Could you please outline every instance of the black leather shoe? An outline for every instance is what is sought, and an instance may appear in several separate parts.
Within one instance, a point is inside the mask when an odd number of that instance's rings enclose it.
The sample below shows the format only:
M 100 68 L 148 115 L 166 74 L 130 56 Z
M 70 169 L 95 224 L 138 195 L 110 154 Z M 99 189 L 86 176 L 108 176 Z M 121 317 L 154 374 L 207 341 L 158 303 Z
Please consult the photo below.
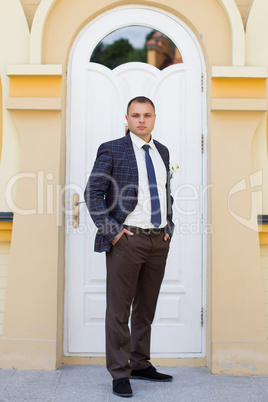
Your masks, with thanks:
M 170 375 L 162 374 L 163 373 L 158 373 L 155 367 L 151 366 L 148 367 L 148 368 L 140 370 L 132 370 L 130 378 L 133 379 L 141 379 L 153 381 L 163 382 L 167 382 L 172 380 L 174 378 Z
M 120 378 L 116 380 L 113 380 L 113 393 L 118 396 L 125 397 L 130 397 L 133 395 L 132 392 L 131 386 L 128 378 L 124 377 L 125 378 Z

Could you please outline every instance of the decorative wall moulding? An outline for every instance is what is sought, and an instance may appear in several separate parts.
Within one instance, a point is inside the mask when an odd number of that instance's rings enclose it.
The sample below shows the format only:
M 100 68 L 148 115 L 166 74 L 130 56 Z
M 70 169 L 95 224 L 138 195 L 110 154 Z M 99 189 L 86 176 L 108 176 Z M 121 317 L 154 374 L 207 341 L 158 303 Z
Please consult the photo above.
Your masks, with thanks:
M 6 101 L 6 109 L 11 110 L 49 110 L 60 111 L 62 107 L 62 99 L 60 98 L 7 98 Z
M 49 75 L 62 76 L 62 74 L 63 68 L 61 64 L 49 65 L 51 64 L 26 64 L 24 65 L 8 65 L 7 68 L 7 74 L 8 76 L 17 75 Z
M 223 77 L 244 78 L 267 78 L 268 76 L 268 69 L 265 67 L 255 67 L 233 66 L 212 66 L 212 77 Z
M 211 100 L 211 110 L 214 111 L 219 110 L 226 111 L 230 110 L 237 111 L 263 111 L 263 112 L 267 111 L 267 99 L 235 99 L 219 98 L 215 98 Z

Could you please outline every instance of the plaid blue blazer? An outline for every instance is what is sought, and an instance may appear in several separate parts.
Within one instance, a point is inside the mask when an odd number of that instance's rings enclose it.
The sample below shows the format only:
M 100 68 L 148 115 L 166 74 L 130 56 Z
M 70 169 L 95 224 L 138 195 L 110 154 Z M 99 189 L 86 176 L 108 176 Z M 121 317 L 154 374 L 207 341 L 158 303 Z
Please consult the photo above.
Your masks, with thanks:
M 92 218 L 98 229 L 95 240 L 95 246 L 94 250 L 97 252 L 109 251 L 112 245 L 111 242 L 123 229 L 123 224 L 128 214 L 132 212 L 137 204 L 138 188 L 138 171 L 136 159 L 130 135 L 101 144 L 97 152 L 97 157 L 85 189 L 84 196 L 87 207 Z M 167 148 L 156 140 L 153 140 L 164 162 L 167 172 L 167 225 L 164 229 L 165 233 L 172 235 L 174 227 L 172 220 L 172 199 L 170 191 L 169 153 Z

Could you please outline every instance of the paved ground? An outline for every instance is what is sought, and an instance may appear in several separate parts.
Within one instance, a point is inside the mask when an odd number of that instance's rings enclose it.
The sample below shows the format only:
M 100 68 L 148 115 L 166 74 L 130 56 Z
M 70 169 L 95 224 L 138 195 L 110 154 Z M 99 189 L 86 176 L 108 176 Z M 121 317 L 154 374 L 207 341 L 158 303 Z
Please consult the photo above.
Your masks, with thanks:
M 84 366 L 64 365 L 54 372 L 38 371 L 0 370 L 0 401 L 76 401 L 99 402 L 127 401 L 131 400 L 137 402 L 171 402 L 175 401 L 190 402 L 224 402 L 229 401 L 236 402 L 251 402 L 255 401 L 262 402 L 268 402 L 268 376 L 231 376 L 211 375 L 207 368 L 189 368 L 175 367 L 156 368 L 174 376 L 174 380 L 169 383 L 156 383 L 140 380 L 132 380 L 133 398 L 121 398 L 112 394 L 111 379 L 104 366 Z

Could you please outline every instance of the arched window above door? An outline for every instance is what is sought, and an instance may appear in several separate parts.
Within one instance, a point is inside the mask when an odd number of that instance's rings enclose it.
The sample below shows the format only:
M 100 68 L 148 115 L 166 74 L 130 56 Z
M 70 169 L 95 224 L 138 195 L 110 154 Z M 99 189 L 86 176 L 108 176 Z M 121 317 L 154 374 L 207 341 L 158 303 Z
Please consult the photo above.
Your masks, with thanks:
M 179 49 L 176 46 L 170 39 L 161 32 L 146 26 L 131 25 L 126 27 L 120 28 L 115 30 L 106 36 L 98 43 L 93 52 L 90 59 L 90 62 L 95 62 L 104 65 L 109 68 L 112 69 L 122 64 L 135 61 L 147 63 L 156 67 L 161 70 L 171 65 L 183 62 Z

